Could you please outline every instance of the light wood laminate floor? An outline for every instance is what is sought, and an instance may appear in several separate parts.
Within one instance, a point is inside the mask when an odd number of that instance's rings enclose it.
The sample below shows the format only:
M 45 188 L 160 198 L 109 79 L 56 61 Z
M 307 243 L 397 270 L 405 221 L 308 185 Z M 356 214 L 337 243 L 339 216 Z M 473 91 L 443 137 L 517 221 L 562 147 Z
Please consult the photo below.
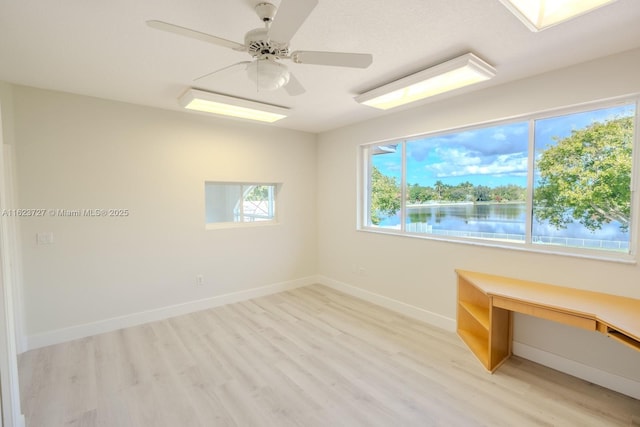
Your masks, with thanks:
M 286 292 L 23 353 L 19 359 L 22 400 L 28 427 L 53 426 L 161 427 L 208 426 L 481 426 L 630 426 L 640 422 L 640 401 L 513 356 L 494 376 L 487 373 L 454 333 L 443 331 L 316 284 Z

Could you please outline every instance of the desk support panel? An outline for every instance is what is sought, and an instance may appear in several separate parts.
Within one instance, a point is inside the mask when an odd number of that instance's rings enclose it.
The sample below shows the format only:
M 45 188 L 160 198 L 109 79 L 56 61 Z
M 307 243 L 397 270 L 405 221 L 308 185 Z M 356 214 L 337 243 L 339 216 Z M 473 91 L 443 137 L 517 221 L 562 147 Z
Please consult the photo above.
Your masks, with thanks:
M 458 278 L 457 331 L 459 336 L 488 371 L 492 372 L 511 355 L 511 315 L 509 311 L 493 305 L 490 297 L 464 278 Z

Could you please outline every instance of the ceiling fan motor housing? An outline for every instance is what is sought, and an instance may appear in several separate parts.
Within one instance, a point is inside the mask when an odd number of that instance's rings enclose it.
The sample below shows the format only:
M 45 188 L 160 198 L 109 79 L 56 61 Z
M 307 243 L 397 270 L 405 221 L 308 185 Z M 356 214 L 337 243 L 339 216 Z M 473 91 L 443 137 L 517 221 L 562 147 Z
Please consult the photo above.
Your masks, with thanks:
M 280 58 L 289 56 L 289 49 L 287 43 L 279 43 L 268 39 L 268 29 L 264 28 L 259 28 L 249 31 L 245 36 L 245 45 L 248 51 L 252 56 L 260 58 L 264 57 L 266 55 L 274 56 Z

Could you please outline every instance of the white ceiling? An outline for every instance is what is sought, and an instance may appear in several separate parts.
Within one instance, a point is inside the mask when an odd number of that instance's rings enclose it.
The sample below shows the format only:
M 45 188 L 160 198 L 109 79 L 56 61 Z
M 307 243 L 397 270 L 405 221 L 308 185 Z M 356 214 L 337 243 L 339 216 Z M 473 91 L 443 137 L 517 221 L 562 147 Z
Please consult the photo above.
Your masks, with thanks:
M 155 18 L 242 43 L 247 30 L 263 26 L 252 9 L 261 0 L 0 0 L 0 79 L 8 82 L 145 105 L 178 110 L 177 99 L 189 86 L 292 108 L 291 116 L 274 125 L 311 132 L 320 132 L 386 114 L 356 103 L 352 97 L 362 92 L 467 52 L 473 52 L 497 68 L 498 77 L 462 92 L 498 84 L 635 48 L 640 46 L 640 0 L 621 0 L 564 24 L 536 33 L 531 32 L 497 0 L 322 0 L 291 41 L 291 50 L 313 50 L 373 53 L 373 64 L 365 70 L 286 63 L 306 89 L 306 94 L 290 98 L 284 91 L 258 92 L 243 73 L 194 83 L 193 79 L 212 71 L 249 58 L 247 54 L 149 28 L 144 22 Z

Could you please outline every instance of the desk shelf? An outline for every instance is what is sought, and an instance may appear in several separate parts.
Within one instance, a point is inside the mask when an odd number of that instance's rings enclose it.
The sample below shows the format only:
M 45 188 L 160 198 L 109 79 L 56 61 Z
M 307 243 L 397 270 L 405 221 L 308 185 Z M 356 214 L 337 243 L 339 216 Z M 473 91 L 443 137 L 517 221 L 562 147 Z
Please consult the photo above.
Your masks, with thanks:
M 487 340 L 471 332 L 467 331 L 463 329 L 458 329 L 458 333 L 461 338 L 464 342 L 471 350 L 472 352 L 480 361 L 486 367 L 489 356 L 488 349 Z
M 457 333 L 487 370 L 492 372 L 505 360 L 511 355 L 510 315 L 508 311 L 500 308 L 493 307 L 489 296 L 464 278 L 459 276 L 458 283 Z
M 482 327 L 488 331 L 490 326 L 489 311 L 489 307 L 484 307 L 474 304 L 469 303 L 465 301 L 460 301 L 459 303 L 462 309 L 466 311 L 469 314 L 478 322 L 482 325 Z

